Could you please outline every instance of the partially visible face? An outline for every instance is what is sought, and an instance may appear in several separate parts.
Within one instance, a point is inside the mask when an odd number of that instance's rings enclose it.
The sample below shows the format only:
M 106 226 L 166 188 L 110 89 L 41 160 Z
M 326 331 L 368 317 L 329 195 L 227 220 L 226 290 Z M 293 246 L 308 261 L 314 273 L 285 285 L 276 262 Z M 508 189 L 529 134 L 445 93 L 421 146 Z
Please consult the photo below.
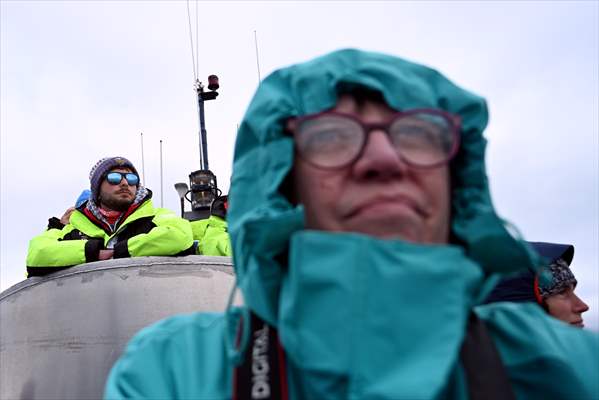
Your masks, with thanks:
M 581 300 L 574 292 L 574 287 L 571 285 L 560 293 L 556 294 L 545 299 L 546 304 L 550 315 L 567 323 L 580 327 L 584 327 L 582 315 L 581 314 L 589 310 L 588 305 Z
M 102 208 L 117 211 L 126 211 L 134 201 L 137 190 L 137 186 L 128 184 L 126 179 L 122 178 L 119 184 L 115 185 L 110 184 L 106 179 L 103 180 L 100 187 L 99 201 Z M 111 172 L 129 173 L 133 171 L 127 168 L 117 168 L 110 171 Z
M 416 169 L 405 163 L 393 148 L 386 133 L 380 129 L 371 132 L 362 154 L 354 163 L 341 169 L 332 170 L 318 169 L 296 155 L 293 171 L 294 200 L 304 205 L 306 228 L 311 229 L 338 232 L 357 232 L 385 239 L 397 238 L 416 243 L 447 243 L 449 236 L 450 212 L 450 175 L 448 165 L 429 169 Z M 334 111 L 353 114 L 364 122 L 371 123 L 386 121 L 395 111 L 385 105 L 370 101 L 358 102 L 350 95 L 343 95 L 338 102 Z M 288 125 L 293 130 L 293 122 Z

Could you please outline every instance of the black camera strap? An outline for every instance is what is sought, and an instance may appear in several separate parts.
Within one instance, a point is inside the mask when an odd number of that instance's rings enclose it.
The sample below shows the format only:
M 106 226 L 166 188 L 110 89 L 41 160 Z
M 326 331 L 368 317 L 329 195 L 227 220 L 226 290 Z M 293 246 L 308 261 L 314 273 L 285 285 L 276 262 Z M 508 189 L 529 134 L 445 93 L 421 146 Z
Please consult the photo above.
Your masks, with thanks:
M 509 378 L 493 341 L 483 320 L 479 319 L 475 313 L 471 312 L 469 317 L 466 335 L 462 344 L 460 355 L 461 362 L 466 374 L 469 399 L 474 400 L 516 400 Z
M 233 383 L 233 400 L 241 400 L 288 399 L 287 378 L 284 350 L 280 344 L 276 330 L 252 312 L 250 319 L 250 339 L 242 364 L 234 370 Z
M 276 330 L 256 315 L 251 312 L 250 331 L 250 342 L 242 364 L 234 370 L 233 383 L 233 400 L 239 400 L 288 399 L 288 391 L 284 350 L 280 344 Z M 516 400 L 515 396 L 499 354 L 489 334 L 485 323 L 472 312 L 469 317 L 466 335 L 460 351 L 460 358 L 466 374 L 468 392 L 470 400 Z

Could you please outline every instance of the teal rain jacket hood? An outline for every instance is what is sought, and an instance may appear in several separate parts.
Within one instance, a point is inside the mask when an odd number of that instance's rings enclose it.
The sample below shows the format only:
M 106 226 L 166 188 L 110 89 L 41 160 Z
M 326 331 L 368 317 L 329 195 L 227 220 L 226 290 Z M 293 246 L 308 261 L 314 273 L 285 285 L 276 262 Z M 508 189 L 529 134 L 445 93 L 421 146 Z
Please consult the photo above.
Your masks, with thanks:
M 341 50 L 310 61 L 276 71 L 261 83 L 240 126 L 235 151 L 228 219 L 238 284 L 247 307 L 225 314 L 229 317 L 200 314 L 168 320 L 140 332 L 111 373 L 106 392 L 107 399 L 132 396 L 216 398 L 231 397 L 231 373 L 247 345 L 249 335 L 245 328 L 237 351 L 233 346 L 239 314 L 246 317 L 248 308 L 277 329 L 286 355 L 290 398 L 368 398 L 409 399 L 468 398 L 459 356 L 469 314 L 488 293 L 495 274 L 535 266 L 537 258 L 525 242 L 512 238 L 492 207 L 484 164 L 485 139 L 481 136 L 488 118 L 485 100 L 454 85 L 437 71 L 388 55 L 354 50 Z M 360 234 L 305 231 L 303 208 L 288 201 L 282 189 L 294 163 L 294 142 L 283 129 L 288 118 L 321 112 L 334 107 L 340 94 L 359 87 L 380 92 L 392 109 L 438 108 L 460 116 L 462 122 L 461 149 L 451 163 L 452 191 L 451 245 L 419 245 L 396 240 L 382 240 Z M 478 315 L 487 323 L 518 398 L 589 398 L 599 393 L 596 361 L 599 356 L 598 337 L 549 318 L 536 306 L 499 303 L 477 308 Z M 184 352 L 165 351 L 180 347 Z
M 284 132 L 284 123 L 288 118 L 316 113 L 335 107 L 339 92 L 351 91 L 353 87 L 363 87 L 380 92 L 390 107 L 400 111 L 418 108 L 438 108 L 457 115 L 462 119 L 461 146 L 458 154 L 452 162 L 452 234 L 471 260 L 477 263 L 485 272 L 505 272 L 509 267 L 518 269 L 532 266 L 531 254 L 524 242 L 518 242 L 510 236 L 492 207 L 484 163 L 485 140 L 482 135 L 488 120 L 486 103 L 483 99 L 456 86 L 435 70 L 391 56 L 354 50 L 342 50 L 308 62 L 277 71 L 264 80 L 254 97 L 238 133 L 230 197 L 229 225 L 236 259 L 236 270 L 241 288 L 251 308 L 274 326 L 277 322 L 277 300 L 282 270 L 275 257 L 286 251 L 292 234 L 303 229 L 303 207 L 294 207 L 279 190 L 291 169 L 294 155 L 293 138 Z M 428 247 L 422 246 L 424 254 Z M 379 250 L 371 249 L 375 255 Z

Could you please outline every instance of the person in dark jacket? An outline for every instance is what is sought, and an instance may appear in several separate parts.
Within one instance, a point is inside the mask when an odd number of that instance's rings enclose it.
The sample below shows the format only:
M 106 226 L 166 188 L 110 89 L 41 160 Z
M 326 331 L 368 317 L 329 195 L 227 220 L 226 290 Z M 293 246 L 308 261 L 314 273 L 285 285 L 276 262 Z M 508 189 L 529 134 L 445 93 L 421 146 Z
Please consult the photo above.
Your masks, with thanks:
M 160 256 L 194 254 L 193 239 L 190 223 L 166 209 L 153 207 L 151 199 L 152 192 L 140 184 L 139 176 L 136 169 L 130 161 L 123 157 L 106 157 L 96 163 L 90 173 L 90 186 L 91 196 L 80 204 L 72 213 L 64 226 L 57 224 L 34 238 L 30 241 L 27 259 L 28 276 L 42 276 L 77 264 L 113 258 L 144 256 Z
M 512 276 L 503 278 L 487 298 L 486 303 L 506 301 L 519 302 L 530 302 L 537 303 L 552 316 L 569 324 L 584 328 L 582 313 L 589 311 L 589 307 L 575 292 L 577 281 L 570 268 L 574 254 L 574 246 L 567 244 L 561 244 L 541 242 L 529 242 L 547 264 L 538 271 L 527 269 Z

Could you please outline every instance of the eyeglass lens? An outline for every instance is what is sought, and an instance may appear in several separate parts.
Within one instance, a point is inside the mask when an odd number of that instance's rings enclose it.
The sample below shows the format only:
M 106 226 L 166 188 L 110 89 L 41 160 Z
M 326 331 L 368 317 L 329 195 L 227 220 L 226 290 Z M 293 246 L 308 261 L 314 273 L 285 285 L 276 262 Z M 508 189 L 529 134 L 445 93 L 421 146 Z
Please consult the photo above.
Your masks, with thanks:
M 327 168 L 341 167 L 350 163 L 360 154 L 367 138 L 366 128 L 356 120 L 342 115 L 330 114 L 324 114 L 317 117 L 305 120 L 300 123 L 296 137 L 296 141 L 300 154 L 310 162 L 320 167 Z M 456 139 L 453 123 L 445 116 L 429 112 L 423 111 L 398 116 L 387 127 L 387 132 L 392 144 L 400 156 L 408 163 L 417 166 L 427 167 L 442 163 L 450 158 L 454 149 Z
M 135 174 L 131 173 L 109 172 L 111 173 L 107 174 L 106 179 L 109 183 L 113 185 L 119 185 L 123 178 L 125 178 L 128 184 L 131 185 L 137 185 L 139 181 L 139 177 Z
M 408 162 L 415 165 L 428 166 L 437 164 L 446 160 L 450 155 L 453 148 L 454 138 L 451 125 L 445 118 L 440 115 L 422 113 L 418 113 L 395 119 L 389 128 L 389 134 L 397 152 L 401 154 Z

